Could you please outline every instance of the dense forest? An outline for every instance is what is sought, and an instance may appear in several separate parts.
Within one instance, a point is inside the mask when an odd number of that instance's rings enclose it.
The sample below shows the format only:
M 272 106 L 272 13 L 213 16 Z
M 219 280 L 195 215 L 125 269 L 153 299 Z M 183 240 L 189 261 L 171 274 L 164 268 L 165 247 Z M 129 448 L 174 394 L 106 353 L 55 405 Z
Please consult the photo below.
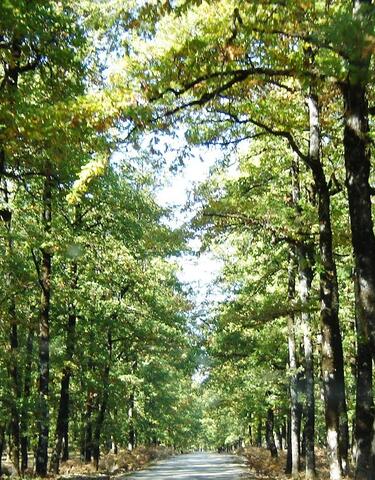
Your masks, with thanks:
M 273 457 L 286 450 L 285 473 L 315 479 L 317 451 L 325 454 L 331 480 L 351 475 L 358 480 L 375 479 L 375 415 L 373 395 L 373 362 L 375 358 L 375 238 L 372 214 L 375 93 L 374 88 L 375 6 L 372 0 L 0 0 L 0 272 L 3 287 L 0 299 L 0 458 L 11 462 L 17 475 L 57 475 L 62 464 L 73 457 L 99 468 L 100 459 L 109 452 L 164 445 L 178 450 L 204 448 L 222 451 L 251 446 L 266 447 Z M 195 186 L 187 207 L 189 222 L 176 228 L 171 220 L 172 211 L 156 201 L 169 167 L 177 171 L 189 162 L 196 146 L 218 156 L 208 178 Z M 210 252 L 222 267 L 215 283 L 219 295 L 198 306 L 190 286 L 179 279 L 180 257 L 191 253 L 192 239 L 199 239 L 199 253 Z

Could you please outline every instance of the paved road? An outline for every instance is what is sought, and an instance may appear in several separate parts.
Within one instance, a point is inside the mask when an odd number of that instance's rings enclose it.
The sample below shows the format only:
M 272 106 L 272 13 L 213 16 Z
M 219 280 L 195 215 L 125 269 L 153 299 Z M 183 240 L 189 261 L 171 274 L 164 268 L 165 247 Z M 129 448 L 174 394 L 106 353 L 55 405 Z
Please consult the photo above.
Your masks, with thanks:
M 170 458 L 161 462 L 147 470 L 125 477 L 128 480 L 147 480 L 151 479 L 158 480 L 238 480 L 246 475 L 246 469 L 240 458 L 235 456 L 230 455 L 207 453 L 195 453 L 193 454 L 186 454 Z

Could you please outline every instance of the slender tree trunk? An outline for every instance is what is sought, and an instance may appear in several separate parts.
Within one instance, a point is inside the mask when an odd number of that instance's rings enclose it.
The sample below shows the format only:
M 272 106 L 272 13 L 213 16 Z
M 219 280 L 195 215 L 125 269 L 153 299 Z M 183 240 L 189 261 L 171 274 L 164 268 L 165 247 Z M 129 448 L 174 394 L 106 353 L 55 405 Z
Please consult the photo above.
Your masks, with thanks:
M 85 416 L 84 429 L 83 442 L 83 446 L 82 450 L 84 459 L 86 463 L 90 463 L 92 458 L 93 450 L 92 425 L 92 416 L 94 408 L 93 399 L 93 392 L 89 391 L 87 395 L 86 409 Z
M 19 473 L 20 463 L 20 417 L 19 406 L 21 398 L 21 383 L 19 367 L 19 345 L 18 322 L 16 307 L 16 293 L 14 285 L 14 275 L 13 270 L 9 268 L 7 276 L 9 303 L 7 308 L 9 317 L 9 335 L 10 353 L 8 370 L 11 383 L 10 418 L 10 454 L 11 460 L 18 474 Z M 1 218 L 4 222 L 7 233 L 7 239 L 6 254 L 10 265 L 14 254 L 14 243 L 12 237 L 12 213 L 9 201 L 8 181 L 4 179 L 2 187 L 3 193 L 3 198 L 6 208 L 1 211 Z M 5 172 L 5 152 L 1 151 L 0 159 L 1 163 L 1 171 Z
M 71 369 L 71 364 L 75 349 L 76 312 L 73 300 L 69 306 L 67 329 L 65 363 L 63 369 L 60 390 L 60 396 L 59 405 L 56 428 L 56 438 L 54 451 L 51 458 L 51 471 L 58 474 L 62 449 L 64 448 L 65 452 L 64 458 L 68 455 L 68 435 L 69 425 L 70 403 L 70 379 L 72 374 Z M 71 295 L 73 299 L 78 282 L 78 269 L 77 262 L 74 261 L 71 266 Z
M 32 361 L 34 337 L 34 327 L 30 326 L 28 330 L 26 345 L 26 356 L 24 380 L 23 393 L 23 401 L 21 415 L 21 436 L 20 440 L 21 448 L 21 472 L 24 473 L 28 467 L 28 446 L 29 442 L 28 438 L 29 434 L 28 432 L 29 428 L 29 410 L 30 406 L 29 404 L 31 392 Z
M 252 426 L 250 422 L 248 426 L 248 431 L 249 443 L 252 447 L 253 445 L 253 439 Z
M 375 470 L 374 453 L 372 451 L 374 416 L 373 387 L 373 374 L 371 352 L 368 340 L 365 334 L 364 326 L 360 322 L 360 316 L 356 316 L 357 346 L 356 405 L 354 430 L 355 442 L 354 454 L 355 476 L 355 480 L 369 480 L 375 478 Z M 359 289 L 357 277 L 355 275 L 354 284 L 355 282 L 356 302 L 358 302 L 358 293 Z
M 128 438 L 128 450 L 131 451 L 136 447 L 136 441 L 135 416 L 135 390 L 133 386 L 130 396 L 129 395 L 128 412 L 129 431 Z M 134 360 L 132 364 L 132 373 L 135 374 L 137 369 L 137 360 Z
M 102 429 L 108 405 L 109 395 L 109 377 L 110 369 L 112 361 L 112 348 L 113 346 L 111 329 L 109 329 L 108 332 L 107 347 L 108 345 L 108 359 L 104 371 L 102 384 L 103 388 L 102 400 L 100 405 L 94 433 L 94 448 L 93 450 L 95 467 L 98 471 L 99 466 L 100 450 L 100 441 Z
M 38 443 L 36 455 L 36 474 L 42 476 L 46 476 L 48 463 L 49 419 L 49 406 L 48 402 L 49 396 L 49 343 L 50 339 L 49 334 L 51 286 L 52 255 L 49 246 L 41 248 L 42 258 L 39 275 L 40 275 L 41 293 L 40 312 L 39 335 L 39 366 L 40 370 L 39 381 L 39 394 Z M 46 175 L 44 183 L 43 198 L 43 209 L 42 222 L 44 229 L 45 236 L 49 239 L 51 232 L 52 202 L 52 179 L 49 165 L 46 170 Z
M 278 456 L 277 448 L 276 447 L 274 437 L 274 414 L 273 410 L 270 406 L 267 411 L 266 432 L 266 437 L 267 447 L 270 451 L 272 457 L 275 458 Z
M 321 307 L 320 316 L 322 340 L 321 356 L 322 374 L 325 402 L 325 417 L 327 433 L 327 447 L 330 469 L 330 480 L 341 480 L 342 462 L 347 464 L 348 446 L 348 428 L 344 377 L 342 341 L 339 320 L 339 298 L 336 266 L 333 254 L 332 231 L 330 212 L 330 195 L 320 158 L 320 131 L 318 97 L 312 90 L 308 100 L 310 120 L 310 142 L 309 165 L 312 170 L 314 181 L 318 196 L 319 236 L 320 259 L 322 264 L 320 276 L 320 295 Z
M 5 444 L 5 426 L 1 424 L 0 425 L 0 475 L 1 477 L 3 473 L 2 468 L 2 460 Z
M 256 443 L 256 446 L 259 448 L 263 447 L 262 446 L 262 431 L 263 429 L 262 420 L 261 417 L 258 421 L 257 426 Z
M 303 244 L 298 245 L 299 273 L 299 293 L 302 307 L 301 322 L 301 328 L 303 335 L 303 339 L 305 363 L 305 390 L 306 396 L 305 417 L 304 440 L 303 444 L 304 446 L 306 479 L 310 479 L 314 478 L 316 474 L 315 468 L 315 406 L 313 350 L 311 335 L 311 322 L 310 315 L 308 311 L 308 305 L 313 275 L 311 264 L 312 254 L 312 249 Z
M 10 431 L 11 443 L 10 448 L 11 460 L 18 474 L 19 473 L 20 465 L 20 423 L 19 404 L 21 396 L 20 383 L 20 378 L 18 364 L 18 352 L 19 348 L 18 335 L 18 328 L 15 317 L 15 303 L 11 301 L 12 305 L 11 306 L 12 313 L 10 341 L 11 347 L 11 355 L 10 376 L 12 380 L 12 395 L 11 408 Z
M 289 411 L 287 419 L 287 447 L 287 451 L 285 469 L 285 474 L 290 475 L 292 471 L 292 457 L 291 436 L 291 418 L 290 411 Z
M 134 449 L 136 445 L 136 434 L 134 422 L 134 412 L 135 396 L 133 391 L 129 396 L 128 411 L 129 432 L 128 437 L 128 450 L 130 451 L 134 450 Z
M 295 327 L 295 317 L 294 313 L 290 313 L 288 317 L 288 339 L 289 367 L 291 372 L 289 389 L 290 391 L 290 418 L 291 426 L 290 430 L 291 436 L 290 440 L 291 456 L 291 473 L 293 477 L 297 477 L 299 473 L 300 462 L 299 449 L 298 407 L 299 409 L 298 386 L 297 357 L 296 352 Z M 291 304 L 295 298 L 296 260 L 295 249 L 293 245 L 290 252 L 288 276 L 288 299 Z

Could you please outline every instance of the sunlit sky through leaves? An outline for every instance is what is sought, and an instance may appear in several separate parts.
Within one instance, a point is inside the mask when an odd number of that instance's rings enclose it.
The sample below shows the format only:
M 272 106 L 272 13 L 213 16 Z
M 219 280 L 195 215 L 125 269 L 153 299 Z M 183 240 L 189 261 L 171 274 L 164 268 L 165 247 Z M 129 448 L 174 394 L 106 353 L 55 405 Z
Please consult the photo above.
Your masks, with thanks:
M 170 221 L 171 227 L 180 226 L 192 218 L 196 210 L 194 203 L 190 201 L 193 194 L 194 187 L 208 178 L 210 169 L 214 164 L 218 157 L 219 153 L 213 149 L 193 148 L 191 157 L 187 160 L 185 165 L 176 172 L 168 170 L 166 181 L 166 185 L 159 190 L 157 194 L 157 200 L 160 205 L 173 208 L 174 214 Z M 212 283 L 215 279 L 221 267 L 220 263 L 209 251 L 198 254 L 201 244 L 199 237 L 189 241 L 189 244 L 193 251 L 192 255 L 184 255 L 177 259 L 181 267 L 180 280 L 192 288 L 194 300 L 198 305 L 211 301 L 216 295 Z M 166 159 L 168 163 L 172 164 L 174 160 L 171 156 Z

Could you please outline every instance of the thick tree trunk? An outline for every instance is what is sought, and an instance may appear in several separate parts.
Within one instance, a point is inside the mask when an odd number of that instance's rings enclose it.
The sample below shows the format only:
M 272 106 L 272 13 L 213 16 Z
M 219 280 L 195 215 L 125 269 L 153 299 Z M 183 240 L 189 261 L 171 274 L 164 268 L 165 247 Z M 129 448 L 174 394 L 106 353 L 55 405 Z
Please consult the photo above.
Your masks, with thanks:
M 40 311 L 39 332 L 39 367 L 40 371 L 39 380 L 39 394 L 38 443 L 36 455 L 36 474 L 42 476 L 46 476 L 48 463 L 49 419 L 49 406 L 48 402 L 49 396 L 49 343 L 50 339 L 49 334 L 50 313 L 51 279 L 52 255 L 49 247 L 43 247 L 41 250 L 42 258 L 39 275 L 40 275 L 41 293 Z M 43 197 L 43 206 L 42 223 L 44 228 L 44 232 L 47 238 L 50 236 L 51 230 L 52 202 L 52 182 L 50 169 L 47 168 L 44 184 Z
M 30 326 L 28 331 L 26 343 L 26 356 L 24 380 L 23 393 L 23 401 L 21 415 L 21 436 L 20 440 L 21 448 L 21 472 L 24 473 L 28 467 L 28 446 L 29 442 L 28 438 L 29 422 L 29 403 L 31 392 L 32 361 L 34 337 L 34 327 Z
M 274 437 L 274 414 L 273 410 L 270 406 L 267 411 L 266 432 L 266 437 L 267 447 L 270 451 L 272 457 L 275 458 L 278 456 L 277 448 L 276 447 Z
M 74 301 L 69 304 L 69 310 L 67 326 L 65 365 L 63 369 L 60 390 L 60 396 L 59 405 L 56 428 L 56 435 L 55 447 L 51 459 L 51 470 L 54 474 L 59 472 L 60 459 L 63 448 L 64 450 L 64 460 L 67 460 L 69 452 L 68 445 L 69 418 L 70 412 L 70 392 L 71 364 L 75 349 L 76 311 Z M 78 280 L 78 267 L 76 261 L 71 264 L 71 294 L 74 298 L 74 293 L 77 288 Z
M 373 376 L 371 352 L 368 340 L 365 334 L 364 326 L 360 323 L 360 319 L 356 314 L 357 347 L 356 404 L 354 432 L 355 440 L 354 454 L 355 474 L 355 480 L 369 480 L 375 478 L 375 470 L 374 453 L 372 450 L 374 416 L 373 387 L 372 374 Z M 356 304 L 358 301 L 358 281 L 356 276 L 355 278 Z
M 348 195 L 352 242 L 357 280 L 357 296 L 356 309 L 357 323 L 360 327 L 365 338 L 361 346 L 361 356 L 366 354 L 362 351 L 364 341 L 368 343 L 373 361 L 375 360 L 375 238 L 373 228 L 371 201 L 372 190 L 369 183 L 370 169 L 370 146 L 368 112 L 368 105 L 366 93 L 371 55 L 372 51 L 368 46 L 365 37 L 362 41 L 357 41 L 350 53 L 348 64 L 348 78 L 342 85 L 342 91 L 344 103 L 344 149 L 346 176 L 346 186 Z M 368 7 L 374 3 L 370 0 L 353 0 L 353 16 L 356 22 L 365 24 L 355 27 L 366 36 L 366 22 L 372 21 L 373 11 Z M 362 455 L 361 464 L 371 465 L 371 458 L 364 459 Z M 357 378 L 361 382 L 366 380 Z
M 364 325 L 365 332 L 369 339 L 373 359 L 375 359 L 375 240 L 371 208 L 371 191 L 369 183 L 370 167 L 368 108 L 365 88 L 357 84 L 351 84 L 349 80 L 343 88 L 345 116 L 344 143 L 345 152 L 346 182 L 348 194 L 353 249 L 356 269 L 358 277 L 358 314 L 360 322 Z
M 320 276 L 320 293 L 321 309 L 320 314 L 322 341 L 321 355 L 322 373 L 325 402 L 325 415 L 327 434 L 327 445 L 331 480 L 337 480 L 341 479 L 342 466 L 347 465 L 348 447 L 348 427 L 344 377 L 342 340 L 339 322 L 339 302 L 336 266 L 333 254 L 332 231 L 330 212 L 330 195 L 320 158 L 320 135 L 318 97 L 312 92 L 308 99 L 310 119 L 310 141 L 309 164 L 311 168 L 318 197 L 319 235 L 320 258 L 322 265 Z

